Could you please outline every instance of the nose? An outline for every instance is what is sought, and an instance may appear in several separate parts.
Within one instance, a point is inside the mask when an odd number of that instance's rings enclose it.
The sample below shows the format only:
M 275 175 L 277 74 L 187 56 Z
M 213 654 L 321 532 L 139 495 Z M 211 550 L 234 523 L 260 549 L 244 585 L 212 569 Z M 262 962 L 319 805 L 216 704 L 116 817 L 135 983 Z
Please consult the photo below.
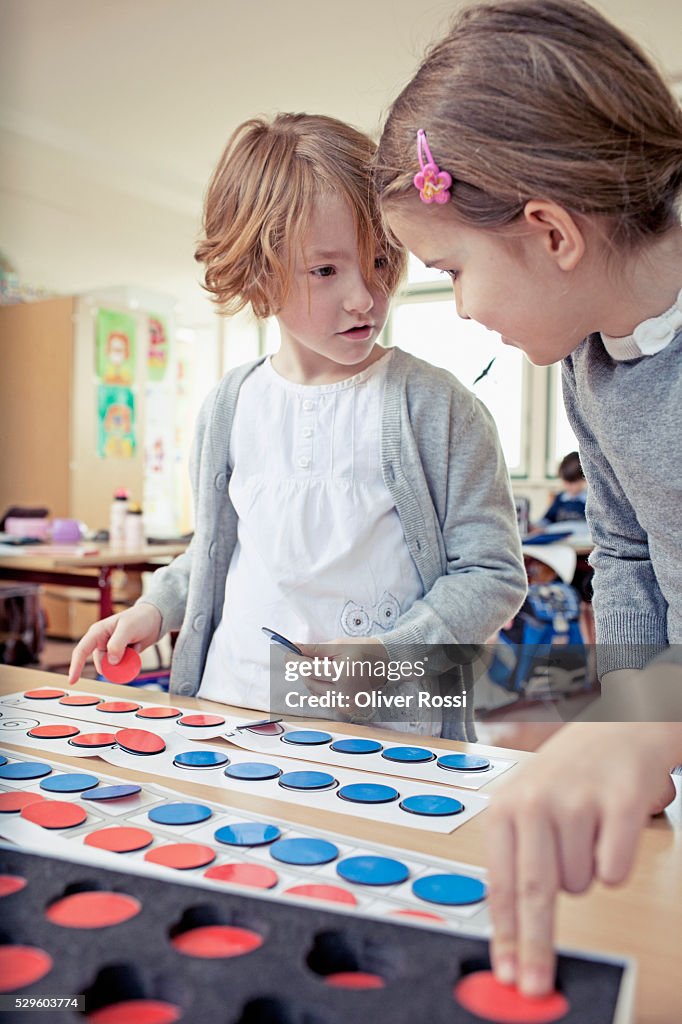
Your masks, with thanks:
M 459 317 L 464 320 L 470 320 L 471 318 L 465 311 L 460 297 L 457 290 L 456 283 L 457 282 L 453 282 L 453 292 L 456 309 L 456 311 Z
M 374 299 L 369 287 L 362 275 L 358 273 L 350 284 L 345 298 L 344 305 L 348 312 L 368 313 L 374 305 Z

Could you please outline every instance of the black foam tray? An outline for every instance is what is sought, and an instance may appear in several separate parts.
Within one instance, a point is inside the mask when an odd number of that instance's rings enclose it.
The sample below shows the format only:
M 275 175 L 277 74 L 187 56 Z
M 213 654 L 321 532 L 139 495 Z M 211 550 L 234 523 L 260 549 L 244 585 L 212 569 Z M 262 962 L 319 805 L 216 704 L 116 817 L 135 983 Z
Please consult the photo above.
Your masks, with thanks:
M 187 1024 L 349 1024 L 364 1020 L 397 1024 L 480 1024 L 480 1019 L 458 1006 L 452 995 L 453 987 L 464 972 L 489 968 L 488 944 L 480 938 L 367 918 L 352 913 L 259 897 L 254 893 L 219 892 L 129 872 L 98 867 L 42 856 L 7 847 L 0 849 L 0 873 L 22 875 L 29 884 L 0 901 L 0 941 L 38 946 L 55 960 L 51 973 L 16 995 L 86 995 L 86 1011 L 125 999 L 152 998 L 179 1004 Z M 561 1024 L 609 1024 L 626 1019 L 619 996 L 627 970 L 624 963 L 563 954 L 558 959 L 557 984 L 572 1007 Z M 48 904 L 70 892 L 94 888 L 123 892 L 140 900 L 143 911 L 123 924 L 90 930 L 66 928 L 51 924 L 43 914 Z M 247 955 L 226 959 L 199 959 L 178 953 L 169 941 L 169 935 L 192 924 L 224 924 L 253 929 L 265 938 L 261 947 Z M 386 987 L 373 990 L 342 990 L 325 985 L 324 974 L 358 969 L 382 975 Z M 46 1024 L 51 1019 L 84 1024 L 81 1012 L 27 1011 L 0 1017 L 26 1024 Z

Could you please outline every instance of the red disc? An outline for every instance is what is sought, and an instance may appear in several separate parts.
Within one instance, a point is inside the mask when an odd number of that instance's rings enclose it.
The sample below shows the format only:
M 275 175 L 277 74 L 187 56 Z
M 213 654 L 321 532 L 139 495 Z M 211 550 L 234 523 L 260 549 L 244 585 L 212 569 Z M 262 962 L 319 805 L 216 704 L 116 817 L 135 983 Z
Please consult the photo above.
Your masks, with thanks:
M 565 1016 L 571 1008 L 564 996 L 556 991 L 545 997 L 528 997 L 523 995 L 513 986 L 501 984 L 491 971 L 481 971 L 466 975 L 458 982 L 453 991 L 454 998 L 463 1008 L 485 1020 L 491 1021 L 495 1024 L 551 1024 Z
M 139 654 L 129 646 L 125 651 L 119 663 L 115 665 L 111 665 L 106 654 L 102 657 L 102 673 L 110 682 L 120 684 L 126 684 L 132 681 L 139 674 L 141 667 L 141 660 Z
M 136 717 L 146 719 L 159 719 L 176 718 L 181 715 L 181 710 L 172 707 L 158 706 L 149 706 L 151 707 L 142 708 L 136 713 Z
M 179 724 L 191 727 L 207 727 L 223 725 L 226 721 L 224 717 L 212 714 L 194 714 L 190 715 L 185 715 L 179 719 Z
M 93 831 L 86 836 L 84 843 L 97 848 L 120 853 L 136 851 L 151 845 L 154 837 L 150 832 L 144 829 L 133 827 L 125 827 L 113 826 Z
M 385 981 L 381 976 L 371 973 L 358 971 L 354 972 L 348 971 L 327 975 L 324 979 L 325 983 L 330 986 L 351 989 L 376 989 L 385 987 Z
M 23 889 L 27 884 L 27 880 L 20 876 L 5 874 L 0 875 L 0 897 L 8 896 Z
M 44 688 L 27 691 L 22 695 L 26 698 L 39 700 L 46 699 L 52 699 L 62 697 L 65 695 L 65 691 L 51 688 Z
M 277 722 L 270 722 L 260 725 L 244 727 L 250 732 L 261 735 L 279 735 L 284 731 L 282 726 Z
M 204 958 L 223 958 L 244 955 L 260 947 L 264 939 L 257 933 L 248 929 L 221 925 L 212 925 L 193 929 L 174 936 L 171 940 L 172 945 L 180 952 L 186 955 Z
M 87 1014 L 86 1019 L 89 1024 L 173 1024 L 181 1019 L 182 1015 L 181 1008 L 172 1004 L 156 1000 L 139 999 L 141 1000 L 130 1000 L 109 1005 Z
M 407 909 L 398 909 L 400 910 L 391 911 L 391 916 L 403 916 L 408 917 L 421 918 L 441 923 L 447 923 L 446 919 L 438 915 L 426 911 Z
M 193 843 L 177 843 L 156 848 L 145 854 L 145 860 L 154 863 L 182 870 L 186 870 L 205 866 L 215 860 L 216 854 L 211 847 Z
M 140 729 L 122 729 L 115 734 L 116 742 L 125 750 L 132 753 L 148 755 L 160 753 L 166 749 L 166 745 L 163 739 L 155 733 Z
M 71 694 L 73 695 L 68 695 L 59 700 L 59 704 L 69 706 L 89 706 L 98 704 L 102 702 L 103 698 L 87 694 Z
M 76 928 L 98 928 L 112 926 L 129 920 L 140 912 L 142 905 L 137 899 L 121 893 L 102 891 L 82 891 L 64 897 L 51 904 L 45 912 L 45 916 L 51 923 L 65 927 Z
M 49 973 L 53 965 L 52 959 L 47 953 L 36 947 L 20 945 L 2 945 L 0 949 L 0 992 L 11 992 L 25 987 L 38 981 Z
M 73 736 L 78 735 L 80 731 L 77 727 L 66 725 L 58 725 L 47 725 L 37 726 L 29 730 L 27 735 L 35 738 L 56 739 L 67 738 Z
M 313 899 L 325 900 L 354 906 L 358 904 L 354 895 L 349 891 L 337 886 L 322 884 L 301 884 L 285 890 L 285 895 L 294 895 L 307 897 Z
M 46 799 L 41 801 L 31 803 L 23 808 L 21 812 L 21 817 L 45 828 L 52 829 L 57 829 L 74 827 L 83 823 L 87 817 L 86 811 L 74 802 Z
M 275 871 L 268 867 L 259 865 L 243 863 L 228 863 L 211 867 L 204 873 L 204 877 L 233 884 L 262 889 L 271 889 L 278 883 L 278 877 Z
M 33 793 L 7 792 L 0 794 L 0 813 L 11 813 L 20 811 L 26 806 L 37 801 L 45 800 L 41 794 Z
M 140 705 L 133 702 L 125 701 L 109 701 L 98 704 L 97 708 L 98 712 L 112 713 L 115 714 L 133 712 L 138 710 Z
M 93 748 L 111 746 L 115 745 L 115 735 L 112 733 L 99 733 L 82 733 L 76 738 L 70 739 L 69 742 L 72 746 L 87 748 Z

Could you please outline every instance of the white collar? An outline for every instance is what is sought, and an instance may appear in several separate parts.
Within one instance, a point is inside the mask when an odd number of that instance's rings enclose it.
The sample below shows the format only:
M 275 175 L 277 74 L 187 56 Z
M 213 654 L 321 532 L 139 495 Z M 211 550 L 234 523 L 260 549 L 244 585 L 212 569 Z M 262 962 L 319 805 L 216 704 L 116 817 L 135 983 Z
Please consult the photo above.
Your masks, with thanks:
M 682 327 L 682 288 L 674 304 L 666 312 L 641 322 L 629 336 L 618 338 L 610 337 L 602 332 L 601 336 L 605 349 L 614 360 L 620 361 L 654 355 L 667 347 Z

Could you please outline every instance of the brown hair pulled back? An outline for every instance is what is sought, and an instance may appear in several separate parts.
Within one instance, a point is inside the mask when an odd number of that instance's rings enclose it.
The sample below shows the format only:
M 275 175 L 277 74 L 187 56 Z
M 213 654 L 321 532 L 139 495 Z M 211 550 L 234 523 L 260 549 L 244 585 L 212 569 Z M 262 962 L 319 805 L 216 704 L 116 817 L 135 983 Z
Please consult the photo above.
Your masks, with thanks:
M 204 210 L 204 237 L 199 241 L 194 257 L 205 265 L 205 286 L 222 312 L 233 313 L 250 303 L 256 316 L 266 317 L 278 312 L 286 298 L 291 281 L 291 249 L 301 242 L 317 198 L 326 193 L 340 194 L 348 203 L 355 223 L 360 262 L 367 281 L 376 279 L 389 294 L 395 289 L 404 271 L 406 256 L 403 250 L 386 239 L 372 182 L 370 165 L 376 146 L 369 137 L 338 120 L 320 115 L 280 113 L 270 121 L 256 117 L 241 124 L 230 138 L 209 184 Z M 375 257 L 386 256 L 388 266 L 377 275 Z
M 375 180 L 383 202 L 414 192 L 411 178 L 418 169 L 416 132 L 425 129 L 435 161 L 453 176 L 452 207 L 463 220 L 482 227 L 498 228 L 515 221 L 530 198 L 555 201 L 571 212 L 602 217 L 612 241 L 635 246 L 673 225 L 682 184 L 682 111 L 655 67 L 634 42 L 582 0 L 492 0 L 464 8 L 454 19 L 449 34 L 431 48 L 417 73 L 393 104 L 381 138 L 375 164 Z

